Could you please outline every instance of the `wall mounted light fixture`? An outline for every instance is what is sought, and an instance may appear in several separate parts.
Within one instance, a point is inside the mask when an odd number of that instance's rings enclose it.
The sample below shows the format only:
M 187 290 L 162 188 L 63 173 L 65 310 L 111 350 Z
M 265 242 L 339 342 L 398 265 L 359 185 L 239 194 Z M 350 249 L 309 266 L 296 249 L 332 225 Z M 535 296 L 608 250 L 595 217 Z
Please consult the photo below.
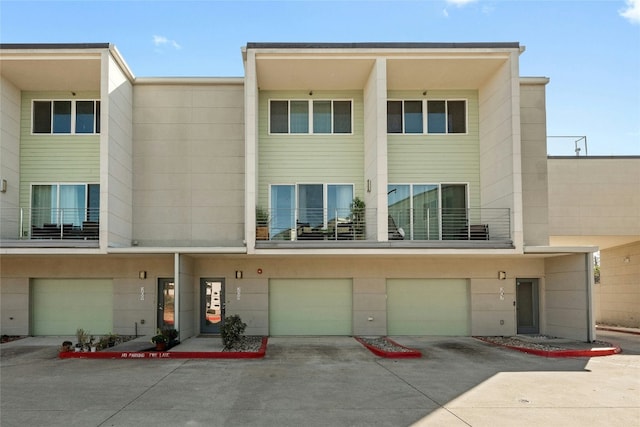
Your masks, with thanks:
M 6 193 L 7 189 L 7 181 L 6 179 L 2 179 L 0 182 L 0 192 L 5 193 Z
M 506 278 L 506 272 L 504 271 L 499 271 L 498 274 L 498 279 L 501 280 L 505 280 Z
M 371 180 L 369 179 L 367 179 L 367 192 L 370 193 L 371 191 Z
M 147 277 L 147 271 L 139 271 L 139 279 L 146 279 Z
M 236 269 L 235 274 L 236 279 L 242 279 L 243 277 L 243 272 L 239 270 L 237 270 Z
M 623 259 L 624 264 L 625 263 L 629 263 L 630 262 L 630 258 L 629 256 L 625 256 Z

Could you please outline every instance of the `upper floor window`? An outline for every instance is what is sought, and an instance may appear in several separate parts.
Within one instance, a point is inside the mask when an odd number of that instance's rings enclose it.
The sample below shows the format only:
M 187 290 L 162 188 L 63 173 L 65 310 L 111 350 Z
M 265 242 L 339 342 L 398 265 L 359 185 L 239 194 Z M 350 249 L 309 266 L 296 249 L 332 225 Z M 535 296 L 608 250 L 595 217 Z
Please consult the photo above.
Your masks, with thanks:
M 387 133 L 418 134 L 450 134 L 467 132 L 467 109 L 465 100 L 388 100 L 387 105 Z
M 96 100 L 33 100 L 32 130 L 34 134 L 96 134 L 100 133 L 100 101 Z
M 352 134 L 352 100 L 271 100 L 269 106 L 269 133 L 275 134 Z

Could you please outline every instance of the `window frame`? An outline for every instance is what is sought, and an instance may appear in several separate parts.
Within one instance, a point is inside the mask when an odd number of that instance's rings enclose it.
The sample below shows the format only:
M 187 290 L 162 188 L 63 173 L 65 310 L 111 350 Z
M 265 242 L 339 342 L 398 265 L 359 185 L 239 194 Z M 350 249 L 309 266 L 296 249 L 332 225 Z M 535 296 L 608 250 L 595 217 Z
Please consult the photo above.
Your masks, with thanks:
M 34 182 L 30 183 L 29 208 L 32 213 L 30 221 L 33 222 L 33 209 L 54 209 L 58 211 L 56 214 L 56 223 L 61 224 L 62 222 L 59 216 L 59 209 L 65 209 L 60 207 L 61 191 L 60 192 L 61 186 L 84 186 L 84 207 L 79 209 L 84 209 L 84 216 L 83 221 L 91 221 L 100 222 L 100 182 L 65 182 L 57 181 L 55 182 Z M 47 207 L 35 207 L 33 198 L 34 196 L 34 186 L 47 186 L 56 187 L 56 201 L 55 208 Z M 89 211 L 93 208 L 89 204 L 91 195 L 90 186 L 97 186 L 98 192 L 98 202 L 97 211 Z
M 467 98 L 445 98 L 411 99 L 387 98 L 387 110 L 386 114 L 387 124 L 387 135 L 469 135 L 469 102 Z M 415 102 L 422 101 L 422 132 L 406 132 L 406 113 L 405 102 Z M 445 108 L 444 114 L 445 118 L 445 132 L 429 132 L 429 120 L 428 103 L 432 101 L 439 102 L 444 102 Z M 451 132 L 448 118 L 449 102 L 464 102 L 464 132 Z M 389 113 L 388 102 L 401 102 L 401 132 L 389 132 Z
M 289 135 L 321 135 L 325 136 L 332 135 L 354 135 L 354 100 L 351 98 L 315 98 L 311 99 L 289 98 L 270 98 L 268 101 L 268 115 L 267 119 L 268 127 L 268 135 L 274 136 Z M 330 102 L 330 132 L 316 132 L 314 128 L 314 102 Z M 292 122 L 291 117 L 292 113 L 291 102 L 306 102 L 308 107 L 307 110 L 307 132 L 292 132 Z M 287 132 L 272 132 L 272 102 L 287 102 Z M 336 132 L 335 127 L 336 120 L 335 107 L 335 102 L 348 102 L 350 107 L 350 132 Z
M 44 135 L 52 136 L 53 135 L 100 135 L 101 131 L 101 100 L 88 98 L 76 99 L 44 98 L 35 98 L 31 100 L 31 114 L 30 133 L 35 136 Z M 77 132 L 77 102 L 92 102 L 93 106 L 93 132 Z M 54 109 L 55 102 L 68 102 L 71 104 L 70 117 L 70 132 L 54 132 L 54 122 L 55 118 Z M 49 103 L 49 132 L 35 132 L 36 114 L 36 110 L 35 106 L 37 102 L 44 103 Z
M 464 186 L 465 202 L 465 209 L 468 213 L 470 200 L 470 182 L 453 182 L 446 181 L 442 182 L 389 182 L 387 185 L 387 209 L 389 209 L 389 196 L 391 191 L 389 187 L 408 186 L 409 212 L 409 230 L 405 230 L 409 237 L 409 240 L 414 240 L 415 229 L 414 214 L 415 212 L 414 199 L 416 195 L 413 189 L 417 186 L 433 186 L 437 187 L 437 203 L 438 239 L 427 239 L 430 240 L 443 240 L 443 212 L 444 208 L 442 203 L 442 186 Z

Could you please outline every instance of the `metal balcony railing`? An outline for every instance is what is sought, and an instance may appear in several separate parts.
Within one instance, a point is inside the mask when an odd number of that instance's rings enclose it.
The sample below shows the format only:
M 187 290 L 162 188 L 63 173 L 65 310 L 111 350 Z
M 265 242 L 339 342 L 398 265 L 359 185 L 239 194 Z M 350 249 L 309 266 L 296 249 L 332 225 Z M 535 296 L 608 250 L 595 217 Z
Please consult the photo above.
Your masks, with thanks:
M 466 241 L 476 240 L 495 241 L 506 241 L 511 240 L 511 224 L 510 209 L 490 208 L 438 208 L 428 209 L 390 209 L 388 221 L 389 240 Z
M 467 209 L 390 209 L 387 220 L 389 241 L 496 241 L 505 242 L 511 240 L 511 224 L 510 209 L 471 208 Z M 342 210 L 312 209 L 273 209 L 256 218 L 256 241 L 268 241 L 363 240 L 376 241 L 375 233 L 377 220 L 376 209 L 364 209 L 354 212 L 348 209 Z M 369 235 L 367 231 L 368 225 L 371 229 Z
M 13 209 L 2 209 L 2 239 L 39 239 L 58 240 L 65 239 L 88 240 L 97 240 L 99 236 L 99 209 L 89 208 L 17 208 Z
M 365 209 L 334 209 L 330 210 L 320 208 L 312 209 L 273 209 L 265 213 L 266 215 L 256 218 L 256 240 L 287 241 L 340 240 L 365 240 L 367 219 L 375 217 L 375 210 Z

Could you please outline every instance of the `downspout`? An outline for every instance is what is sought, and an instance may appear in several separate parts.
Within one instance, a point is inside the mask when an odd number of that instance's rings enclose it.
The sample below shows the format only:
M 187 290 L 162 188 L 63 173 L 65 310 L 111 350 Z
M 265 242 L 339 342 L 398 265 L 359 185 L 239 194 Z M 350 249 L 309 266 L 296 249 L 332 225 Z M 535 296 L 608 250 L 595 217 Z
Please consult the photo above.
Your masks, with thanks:
M 175 252 L 174 255 L 174 327 L 178 332 L 180 334 L 180 289 L 180 277 L 181 273 L 180 266 L 180 253 Z M 177 339 L 181 339 L 179 334 Z

